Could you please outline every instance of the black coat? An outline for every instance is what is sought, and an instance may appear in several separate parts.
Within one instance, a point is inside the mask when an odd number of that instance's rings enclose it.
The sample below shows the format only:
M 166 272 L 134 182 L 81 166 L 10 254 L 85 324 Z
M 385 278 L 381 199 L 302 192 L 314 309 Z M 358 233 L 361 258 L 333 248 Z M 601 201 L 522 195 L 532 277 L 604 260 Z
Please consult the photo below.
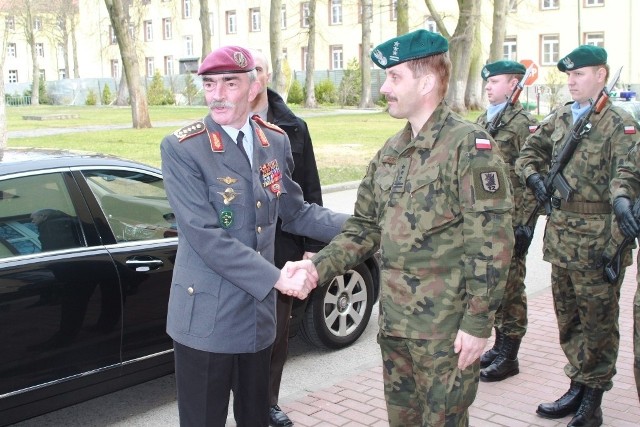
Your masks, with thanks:
M 284 130 L 289 138 L 295 167 L 292 174 L 292 179 L 301 187 L 305 201 L 322 205 L 322 193 L 311 137 L 306 122 L 294 114 L 285 103 L 280 95 L 271 89 L 267 89 L 268 99 L 268 112 L 267 117 L 268 121 L 275 124 Z M 300 260 L 305 251 L 317 252 L 325 245 L 315 240 L 291 234 L 281 230 L 281 223 L 278 219 L 275 242 L 275 264 L 279 269 L 288 261 Z

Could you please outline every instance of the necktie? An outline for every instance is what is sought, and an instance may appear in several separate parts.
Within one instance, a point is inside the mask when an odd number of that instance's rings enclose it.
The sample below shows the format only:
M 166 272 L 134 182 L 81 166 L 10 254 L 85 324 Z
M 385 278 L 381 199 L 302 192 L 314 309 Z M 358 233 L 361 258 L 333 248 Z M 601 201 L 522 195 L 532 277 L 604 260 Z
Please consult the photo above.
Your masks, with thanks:
M 236 142 L 238 147 L 244 156 L 247 161 L 251 164 L 250 160 L 244 147 L 243 138 L 244 138 L 244 134 L 241 130 L 237 135 Z

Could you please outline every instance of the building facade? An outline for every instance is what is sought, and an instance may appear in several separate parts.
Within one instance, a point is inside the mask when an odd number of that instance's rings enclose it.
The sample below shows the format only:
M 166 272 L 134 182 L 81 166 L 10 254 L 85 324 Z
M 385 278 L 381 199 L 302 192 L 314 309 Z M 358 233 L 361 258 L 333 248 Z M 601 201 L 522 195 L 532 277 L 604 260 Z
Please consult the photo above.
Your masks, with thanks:
M 623 67 L 620 82 L 626 85 L 640 84 L 640 57 L 635 53 L 632 40 L 639 39 L 640 2 L 636 0 L 512 0 L 508 17 L 503 57 L 519 61 L 527 59 L 537 64 L 539 72 L 536 84 L 541 85 L 556 78 L 553 74 L 558 59 L 580 44 L 596 44 L 607 49 L 611 68 Z M 142 77 L 151 77 L 157 72 L 165 77 L 196 70 L 201 57 L 200 0 L 130 0 L 131 32 L 136 44 Z M 350 61 L 359 58 L 361 50 L 361 4 L 359 0 L 318 0 L 316 7 L 316 37 L 315 70 L 339 70 L 347 68 Z M 80 77 L 119 80 L 123 71 L 118 47 L 103 0 L 79 0 L 76 33 Z M 213 47 L 236 44 L 269 52 L 270 0 L 209 0 L 208 24 L 210 28 Z M 307 52 L 309 1 L 282 0 L 282 36 L 283 54 L 292 72 L 304 71 Z M 4 74 L 4 83 L 26 83 L 30 81 L 33 70 L 29 49 L 10 11 L 5 13 L 5 25 L 14 25 L 8 35 Z M 47 80 L 68 78 L 61 63 L 61 45 L 40 30 L 36 44 L 41 75 Z M 371 24 L 371 41 L 372 47 L 396 34 L 396 0 L 373 0 L 373 18 Z M 409 30 L 421 28 L 436 31 L 436 26 L 423 0 L 409 0 Z M 491 35 L 493 4 L 492 0 L 482 0 L 480 20 L 483 48 L 488 56 Z M 447 0 L 434 0 L 449 32 L 453 34 L 457 21 L 457 3 Z

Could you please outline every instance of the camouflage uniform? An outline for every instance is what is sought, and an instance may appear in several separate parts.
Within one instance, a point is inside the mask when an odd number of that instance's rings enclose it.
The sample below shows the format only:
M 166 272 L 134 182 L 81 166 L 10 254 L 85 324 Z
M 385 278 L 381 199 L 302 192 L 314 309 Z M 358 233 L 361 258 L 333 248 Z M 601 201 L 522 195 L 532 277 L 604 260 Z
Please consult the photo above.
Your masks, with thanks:
M 620 196 L 627 197 L 633 201 L 640 197 L 640 142 L 637 142 L 625 161 L 618 168 L 618 176 L 614 178 L 611 184 L 611 192 L 612 200 Z M 633 311 L 634 317 L 634 332 L 633 336 L 634 352 L 634 373 L 639 401 L 640 399 L 640 274 L 637 274 L 638 285 L 635 294 Z M 638 253 L 637 265 L 640 265 L 640 251 Z M 633 212 L 637 215 L 639 213 Z
M 530 190 L 520 182 L 519 178 L 515 171 L 515 162 L 526 139 L 537 127 L 538 122 L 531 114 L 524 110 L 519 100 L 514 106 L 507 109 L 501 120 L 503 124 L 498 130 L 494 138 L 502 156 L 509 168 L 509 172 L 513 190 L 514 208 L 512 213 L 513 227 L 525 224 L 535 204 L 535 198 Z M 527 303 L 524 279 L 526 274 L 526 256 L 518 257 L 514 255 L 511 260 L 509 272 L 501 305 L 496 312 L 495 325 L 502 333 L 513 338 L 520 339 L 525 335 L 527 326 Z M 487 115 L 486 111 L 475 121 L 484 128 L 488 126 Z
M 514 242 L 511 223 L 512 195 L 507 168 L 486 131 L 465 121 L 441 103 L 413 140 L 410 125 L 388 140 L 371 162 L 359 189 L 353 217 L 346 222 L 342 233 L 313 258 L 322 282 L 361 262 L 380 249 L 381 258 L 380 329 L 378 338 L 383 356 L 385 391 L 390 423 L 394 426 L 445 425 L 467 425 L 468 408 L 474 400 L 477 389 L 479 369 L 478 361 L 461 372 L 457 367 L 457 356 L 453 351 L 453 342 L 459 329 L 478 337 L 489 337 L 495 311 L 501 300 Z
M 618 306 L 620 282 L 610 286 L 602 277 L 603 256 L 611 257 L 623 237 L 613 219 L 610 203 L 610 181 L 616 174 L 616 169 L 633 145 L 633 135 L 625 135 L 625 126 L 634 124 L 631 117 L 608 101 L 602 112 L 591 116 L 592 129 L 582 139 L 563 172 L 568 183 L 575 191 L 571 203 L 554 197 L 552 201 L 552 212 L 548 219 L 544 235 L 543 258 L 552 264 L 551 281 L 561 346 L 569 362 L 565 368 L 566 375 L 576 382 L 593 389 L 610 390 L 619 347 Z M 528 138 L 516 163 L 516 170 L 524 182 L 531 174 L 547 170 L 553 158 L 560 150 L 573 125 L 570 102 L 544 120 L 536 132 Z M 632 263 L 630 250 L 623 255 L 624 268 Z M 620 277 L 625 276 L 623 267 Z

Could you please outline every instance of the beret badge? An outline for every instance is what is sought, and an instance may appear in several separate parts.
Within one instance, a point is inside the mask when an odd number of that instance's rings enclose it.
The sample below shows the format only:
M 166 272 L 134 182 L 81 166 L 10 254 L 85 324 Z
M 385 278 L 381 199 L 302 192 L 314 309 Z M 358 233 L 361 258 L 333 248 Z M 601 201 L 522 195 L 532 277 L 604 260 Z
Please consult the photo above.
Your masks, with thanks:
M 234 61 L 239 67 L 244 68 L 246 67 L 248 63 L 247 59 L 243 53 L 238 51 L 233 53 L 233 59 Z
M 387 59 L 382 53 L 379 49 L 375 49 L 372 54 L 382 66 L 386 66 L 387 64 Z
M 575 65 L 571 59 L 567 56 L 562 61 L 566 68 L 567 69 L 572 69 Z

